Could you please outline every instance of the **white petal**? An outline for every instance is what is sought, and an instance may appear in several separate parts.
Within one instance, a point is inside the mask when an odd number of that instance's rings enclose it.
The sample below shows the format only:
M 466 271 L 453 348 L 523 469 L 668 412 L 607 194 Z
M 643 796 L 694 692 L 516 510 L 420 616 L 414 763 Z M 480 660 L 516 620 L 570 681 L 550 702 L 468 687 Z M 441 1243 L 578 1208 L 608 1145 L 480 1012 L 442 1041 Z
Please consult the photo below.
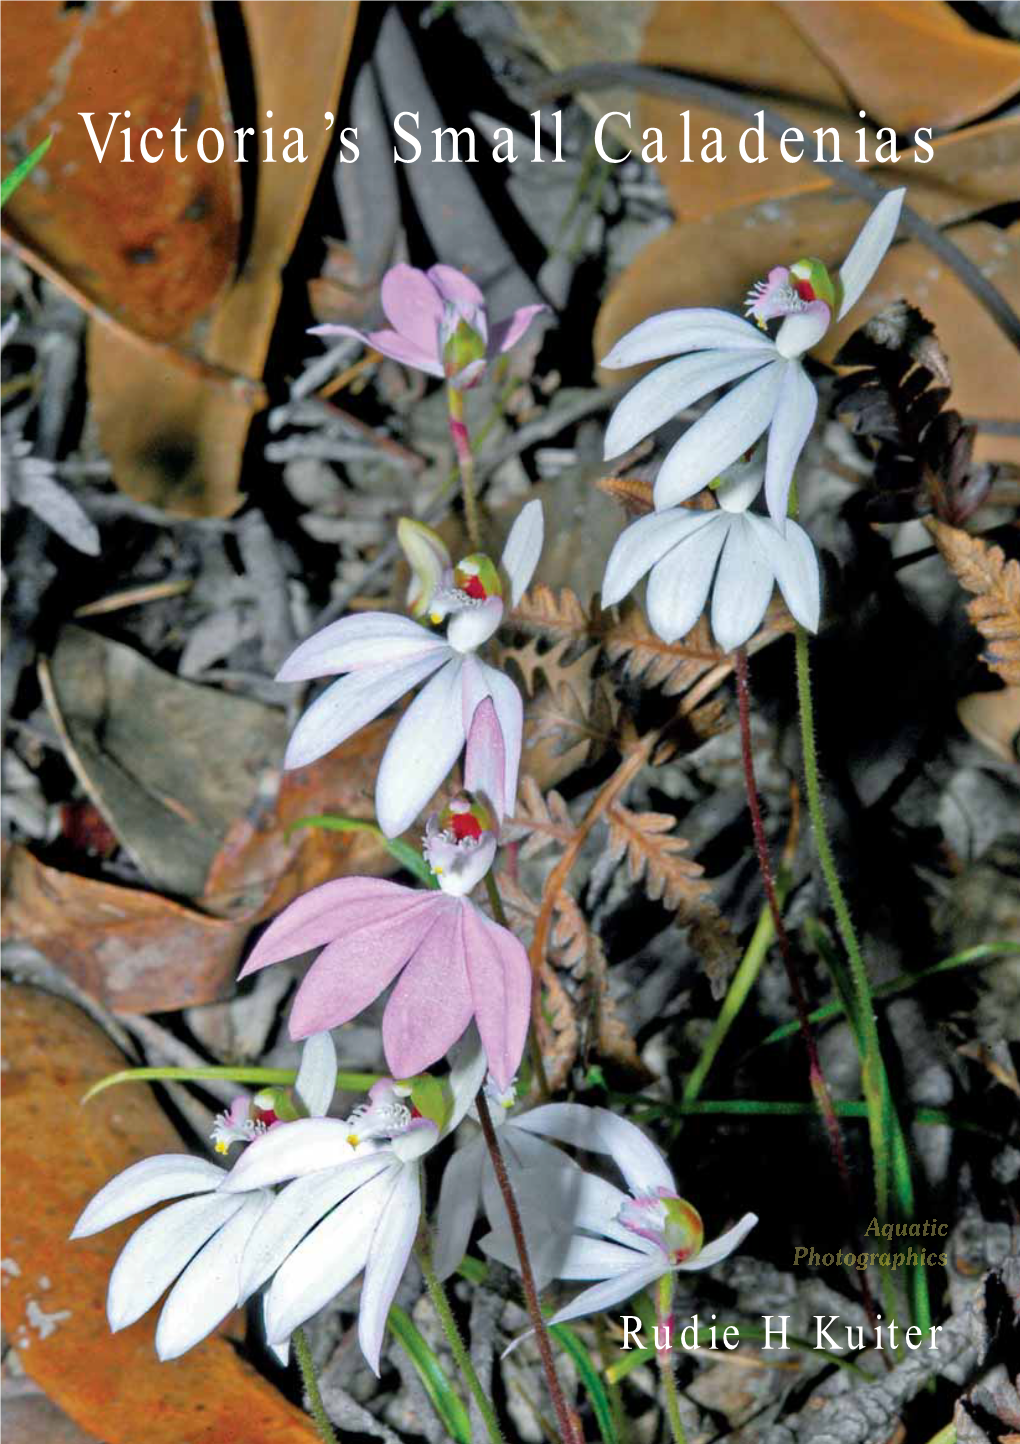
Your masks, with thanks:
M 541 501 L 536 498 L 525 505 L 517 517 L 510 531 L 500 562 L 511 583 L 511 606 L 516 606 L 531 581 L 542 550 L 544 534 L 544 519 Z
M 694 495 L 751 448 L 768 426 L 772 416 L 783 374 L 782 364 L 775 362 L 760 369 L 731 390 L 691 425 L 667 455 L 656 479 L 654 490 L 655 506 L 661 510 L 675 505 Z
M 111 1330 L 115 1332 L 133 1323 L 148 1310 L 214 1233 L 244 1206 L 245 1198 L 217 1193 L 177 1202 L 150 1218 L 137 1229 L 120 1254 L 111 1274 L 107 1302 L 108 1318 Z
M 753 518 L 745 514 L 736 514 L 731 517 L 728 535 L 713 586 L 711 617 L 712 631 L 720 647 L 727 652 L 742 646 L 760 625 L 772 593 L 775 578 L 768 556 L 758 542 Z
M 607 1310 L 615 1304 L 629 1299 L 658 1279 L 668 1270 L 666 1256 L 660 1253 L 659 1258 L 617 1275 L 582 1292 L 569 1304 L 557 1311 L 547 1322 L 551 1325 L 562 1323 L 590 1314 Z
M 392 1187 L 392 1174 L 386 1170 L 354 1193 L 312 1230 L 289 1256 L 275 1275 L 267 1296 L 265 1310 L 267 1337 L 271 1343 L 282 1341 L 340 1292 L 364 1267 L 381 1206 Z
M 811 538 L 797 522 L 787 521 L 784 535 L 766 519 L 754 517 L 759 542 L 767 552 L 778 584 L 794 618 L 812 632 L 817 631 L 820 617 L 820 573 L 818 560 Z
M 756 327 L 729 312 L 713 308 L 683 308 L 654 315 L 641 323 L 616 342 L 601 364 L 610 369 L 623 368 L 666 356 L 713 348 L 760 350 L 772 350 L 772 342 Z
M 671 508 L 644 516 L 627 526 L 617 539 L 609 557 L 603 582 L 601 602 L 604 607 L 614 605 L 630 592 L 640 579 L 677 543 L 707 525 L 713 518 L 714 512 L 679 508 Z
M 615 408 L 606 431 L 603 456 L 607 459 L 623 454 L 682 410 L 713 390 L 766 364 L 773 357 L 770 349 L 742 350 L 738 349 L 684 355 L 657 368 L 638 382 Z
M 392 1161 L 388 1154 L 367 1155 L 337 1169 L 327 1169 L 298 1178 L 286 1186 L 275 1198 L 259 1229 L 252 1237 L 243 1256 L 239 1273 L 239 1299 L 243 1302 L 274 1274 L 312 1228 L 339 1203 L 391 1166 Z
M 474 1101 L 484 1081 L 488 1065 L 488 1061 L 476 1027 L 473 1023 L 450 1052 L 450 1071 L 448 1079 L 452 1096 L 452 1109 L 443 1129 L 443 1136 L 449 1136 L 464 1118 Z
M 418 1167 L 405 1165 L 398 1173 L 391 1193 L 381 1208 L 377 1226 L 369 1250 L 359 1305 L 359 1340 L 362 1351 L 373 1372 L 379 1375 L 379 1361 L 389 1310 L 405 1271 L 421 1218 L 421 1187 Z
M 170 1293 L 159 1318 L 155 1338 L 156 1354 L 164 1361 L 181 1355 L 213 1331 L 239 1303 L 239 1267 L 246 1244 L 272 1201 L 272 1194 L 267 1191 L 245 1197 L 242 1208 L 222 1227 L 189 1264 Z
M 540 1106 L 513 1120 L 512 1126 L 583 1149 L 610 1155 L 622 1173 L 630 1189 L 638 1193 L 662 1187 L 675 1194 L 676 1186 L 672 1173 L 656 1146 L 632 1123 L 606 1109 L 571 1103 L 555 1103 Z
M 341 1119 L 309 1118 L 281 1124 L 257 1138 L 244 1151 L 222 1184 L 223 1192 L 234 1193 L 270 1186 L 300 1176 L 344 1164 L 355 1157 L 354 1150 L 347 1140 L 349 1129 Z
M 396 837 L 408 829 L 448 776 L 464 745 L 465 729 L 462 713 L 461 680 L 462 660 L 452 656 L 415 700 L 401 718 L 388 743 L 377 777 L 375 804 L 379 824 L 386 837 Z
M 145 1159 L 124 1170 L 102 1188 L 85 1208 L 70 1235 L 72 1239 L 93 1235 L 159 1202 L 189 1194 L 211 1191 L 219 1187 L 227 1171 L 206 1160 L 185 1154 L 164 1154 Z
M 502 622 L 505 610 L 502 598 L 493 595 L 483 602 L 454 613 L 447 626 L 447 640 L 452 650 L 459 654 L 473 653 L 493 636 Z
M 452 651 L 444 644 L 411 661 L 398 664 L 366 668 L 344 676 L 327 688 L 304 713 L 291 737 L 285 756 L 284 766 L 289 769 L 305 766 L 325 755 L 383 712 L 399 698 L 439 668 Z
M 294 1087 L 296 1095 L 312 1117 L 323 1117 L 327 1114 L 336 1089 L 337 1066 L 336 1050 L 330 1031 L 323 1031 L 309 1036 L 303 1045 L 300 1064 Z
M 472 1228 L 480 1205 L 482 1172 L 486 1162 L 485 1142 L 476 1138 L 449 1159 L 444 1169 L 435 1219 L 432 1261 L 439 1278 L 444 1281 L 456 1268 L 467 1250 Z
M 839 272 L 843 290 L 842 300 L 836 318 L 841 319 L 856 302 L 872 278 L 894 238 L 906 192 L 904 187 L 888 193 L 872 212 L 855 241 Z
M 669 644 L 686 635 L 693 628 L 705 607 L 719 555 L 727 536 L 731 519 L 727 513 L 710 513 L 711 525 L 702 529 L 675 548 L 653 569 L 647 591 L 647 607 L 649 619 L 655 632 Z
M 479 659 L 475 659 L 485 687 L 492 699 L 503 736 L 505 752 L 505 806 L 507 816 L 514 815 L 523 738 L 523 703 L 519 690 L 511 679 L 502 672 Z M 465 681 L 470 669 L 465 666 Z
M 798 359 L 815 346 L 827 332 L 832 322 L 832 313 L 825 302 L 815 302 L 803 310 L 786 316 L 779 327 L 775 339 L 776 352 L 782 359 Z
M 720 1262 L 734 1252 L 758 1222 L 758 1217 L 752 1213 L 748 1213 L 735 1225 L 720 1237 L 708 1244 L 691 1260 L 674 1266 L 675 1271 L 694 1271 L 711 1267 Z
M 413 620 L 398 614 L 371 612 L 343 618 L 325 627 L 297 647 L 281 666 L 276 681 L 291 682 L 383 665 L 390 666 L 422 656 L 443 647 L 443 640 Z
M 514 1179 L 520 1210 L 534 1217 L 555 1221 L 555 1229 L 567 1236 L 581 1231 L 602 1235 L 616 1248 L 622 1244 L 628 1253 L 634 1250 L 644 1253 L 654 1246 L 617 1221 L 618 1214 L 629 1197 L 609 1182 L 570 1165 L 564 1155 L 558 1155 L 553 1166 L 543 1163 L 525 1168 Z M 519 1132 L 512 1122 L 508 1131 L 519 1137 L 528 1137 L 526 1130 Z M 559 1273 L 559 1277 L 594 1277 L 594 1274 L 576 1275 Z M 621 1266 L 629 1267 L 635 1260 L 622 1260 Z
M 765 493 L 769 513 L 778 526 L 783 527 L 787 515 L 789 496 L 794 470 L 815 419 L 818 401 L 815 386 L 799 362 L 791 361 L 784 364 L 784 373 L 769 434 L 766 466 Z

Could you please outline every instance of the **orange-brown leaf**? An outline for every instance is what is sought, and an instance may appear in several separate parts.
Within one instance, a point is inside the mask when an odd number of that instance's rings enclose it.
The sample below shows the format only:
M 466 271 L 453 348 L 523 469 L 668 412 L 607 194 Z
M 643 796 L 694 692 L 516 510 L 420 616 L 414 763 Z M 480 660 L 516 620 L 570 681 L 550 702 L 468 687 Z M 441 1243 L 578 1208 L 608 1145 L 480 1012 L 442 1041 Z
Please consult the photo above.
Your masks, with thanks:
M 84 1013 L 67 1002 L 31 988 L 4 984 L 4 1115 L 2 1253 L 8 1264 L 0 1293 L 3 1322 L 25 1370 L 77 1424 L 107 1444 L 216 1444 L 243 1439 L 244 1444 L 315 1444 L 312 1423 L 243 1359 L 225 1338 L 211 1337 L 171 1364 L 159 1363 L 152 1346 L 156 1312 L 112 1336 L 106 1319 L 105 1300 L 111 1267 L 138 1220 L 73 1243 L 67 1240 L 75 1219 L 95 1192 L 125 1167 L 150 1154 L 187 1151 L 147 1087 L 116 1089 L 82 1108 L 81 1095 L 100 1077 L 124 1067 L 126 1059 Z M 51 1333 L 39 1327 L 39 1311 L 57 1315 Z

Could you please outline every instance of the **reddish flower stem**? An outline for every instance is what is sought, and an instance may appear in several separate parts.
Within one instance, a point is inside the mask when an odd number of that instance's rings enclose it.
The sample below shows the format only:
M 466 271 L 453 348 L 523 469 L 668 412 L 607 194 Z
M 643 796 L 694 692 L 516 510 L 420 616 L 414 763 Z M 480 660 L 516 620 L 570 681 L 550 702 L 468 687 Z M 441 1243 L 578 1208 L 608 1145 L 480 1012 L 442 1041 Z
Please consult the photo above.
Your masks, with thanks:
M 747 651 L 741 646 L 735 653 L 735 674 L 739 713 L 742 762 L 758 864 L 768 905 L 788 980 L 809 1064 L 810 1086 L 825 1125 L 833 1158 L 848 1201 L 853 1204 L 854 1192 L 840 1127 L 811 1026 L 805 994 L 777 897 L 770 853 L 756 783 L 751 732 L 751 705 Z M 877 1323 L 874 1304 L 866 1276 L 861 1274 L 862 1301 L 872 1327 Z
M 519 1210 L 493 1124 L 483 1089 L 477 1096 L 476 1107 L 484 1138 L 507 1213 L 519 1261 L 528 1313 L 534 1329 L 549 1392 L 558 1423 L 562 1444 L 584 1444 L 583 1435 L 575 1414 L 569 1409 L 557 1376 L 550 1337 L 542 1313 Z

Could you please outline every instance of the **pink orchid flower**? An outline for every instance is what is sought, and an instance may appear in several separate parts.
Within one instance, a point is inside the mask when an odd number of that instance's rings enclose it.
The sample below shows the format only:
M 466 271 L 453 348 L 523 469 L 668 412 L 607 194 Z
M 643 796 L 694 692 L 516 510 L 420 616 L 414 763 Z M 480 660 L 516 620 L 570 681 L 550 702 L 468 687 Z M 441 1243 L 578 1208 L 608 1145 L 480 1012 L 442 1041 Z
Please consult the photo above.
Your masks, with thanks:
M 389 358 L 436 377 L 444 377 L 457 389 L 467 389 L 478 381 L 488 361 L 511 348 L 521 338 L 535 316 L 548 308 L 540 303 L 517 309 L 510 317 L 490 327 L 484 297 L 475 283 L 455 268 L 438 263 L 425 271 L 400 263 L 389 270 L 381 282 L 381 304 L 390 328 L 366 333 L 346 325 L 326 324 L 312 328 L 312 334 L 327 336 L 352 335 Z
M 531 969 L 525 948 L 509 931 L 486 918 L 466 895 L 490 868 L 497 846 L 491 818 L 482 806 L 455 803 L 438 819 L 430 819 L 424 853 L 440 883 L 439 891 L 421 891 L 383 879 L 354 877 L 324 883 L 289 905 L 263 934 L 241 972 L 241 977 L 314 948 L 324 948 L 300 985 L 290 1015 L 290 1036 L 299 1039 L 353 1019 L 396 980 L 383 1017 L 383 1047 L 392 1075 L 404 1079 L 421 1072 L 446 1054 L 475 1019 L 492 1075 L 501 1089 L 509 1086 L 523 1055 L 530 1012 Z

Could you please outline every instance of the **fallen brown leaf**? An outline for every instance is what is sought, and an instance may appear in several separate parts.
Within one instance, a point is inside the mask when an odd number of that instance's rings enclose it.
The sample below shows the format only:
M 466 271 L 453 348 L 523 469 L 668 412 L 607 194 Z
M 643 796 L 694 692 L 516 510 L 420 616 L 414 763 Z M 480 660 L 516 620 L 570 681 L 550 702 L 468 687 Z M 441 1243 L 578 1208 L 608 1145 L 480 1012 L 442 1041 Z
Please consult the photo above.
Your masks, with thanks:
M 147 1154 L 186 1151 L 149 1089 L 118 1090 L 81 1107 L 81 1096 L 95 1079 L 124 1067 L 124 1057 L 82 1012 L 65 1001 L 29 988 L 4 984 L 4 1118 L 2 1255 L 16 1266 L 5 1270 L 0 1301 L 4 1323 L 26 1371 L 78 1425 L 110 1444 L 182 1444 L 217 1444 L 244 1439 L 244 1444 L 310 1444 L 317 1437 L 309 1420 L 292 1406 L 222 1338 L 211 1337 L 171 1364 L 160 1364 L 153 1349 L 154 1315 L 113 1336 L 105 1318 L 105 1298 L 111 1266 L 137 1221 L 131 1221 L 87 1240 L 67 1241 L 74 1221 L 91 1196 L 115 1174 Z M 50 1316 L 51 1330 L 40 1326 L 40 1313 Z
M 295 244 L 331 138 L 323 113 L 336 109 L 357 13 L 356 0 L 324 5 L 307 0 L 271 5 L 255 0 L 242 6 L 249 42 L 258 114 L 269 112 L 304 132 L 306 162 L 282 163 L 282 125 L 275 119 L 277 162 L 260 165 L 253 234 L 243 270 L 210 318 L 202 353 L 206 361 L 242 381 L 216 380 L 153 353 L 137 339 L 95 321 L 90 328 L 88 366 L 90 391 L 104 447 L 109 452 L 118 484 L 134 497 L 188 515 L 227 515 L 237 507 L 242 452 L 251 419 L 265 399 L 251 384 L 261 378 L 282 294 L 282 271 Z
M 961 722 L 972 736 L 1003 762 L 1012 765 L 1018 761 L 1017 745 L 1020 734 L 1020 686 L 1007 686 L 997 691 L 973 693 L 961 699 L 957 706 L 957 712 Z
M 114 1012 L 126 1014 L 167 1011 L 214 1001 L 230 994 L 250 924 L 212 918 L 153 893 L 117 886 L 45 865 L 23 847 L 4 844 L 2 938 L 30 942 L 88 993 Z
M 184 5 L 158 0 L 147 4 L 68 6 L 53 0 L 3 4 L 4 173 L 50 133 L 55 137 L 49 154 L 5 207 L 4 219 L 19 240 L 118 322 L 155 339 L 189 338 L 194 323 L 208 312 L 230 279 L 234 264 L 241 206 L 239 171 L 226 148 L 220 162 L 203 163 L 195 148 L 199 131 L 210 126 L 229 133 L 231 122 L 210 4 L 205 1 Z M 163 161 L 148 165 L 139 156 L 139 136 L 148 125 L 167 130 L 180 117 L 186 117 L 185 162 L 174 161 L 172 135 Z M 102 164 L 97 158 L 80 112 L 90 112 L 101 146 L 114 111 L 132 113 L 116 122 Z M 133 164 L 123 164 L 123 127 L 130 127 Z M 150 151 L 168 144 L 150 139 Z

